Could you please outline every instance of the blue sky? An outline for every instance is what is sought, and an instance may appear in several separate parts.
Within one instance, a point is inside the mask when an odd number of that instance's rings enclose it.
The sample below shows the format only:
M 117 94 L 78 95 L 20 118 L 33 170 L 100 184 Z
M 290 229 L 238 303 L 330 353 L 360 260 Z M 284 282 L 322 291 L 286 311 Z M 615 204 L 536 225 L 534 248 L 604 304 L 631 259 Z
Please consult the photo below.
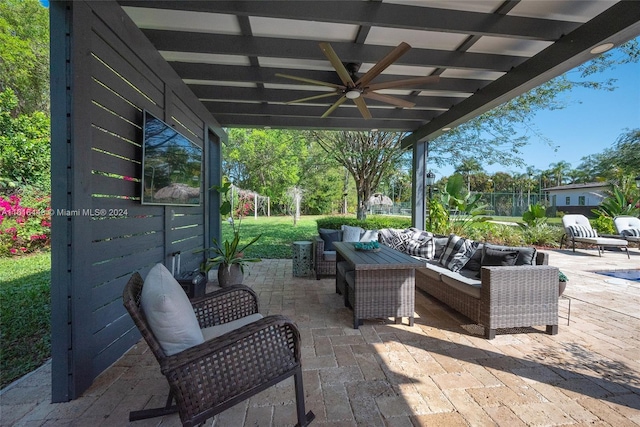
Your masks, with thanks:
M 529 144 L 522 150 L 525 163 L 541 170 L 548 169 L 550 164 L 567 160 L 575 169 L 581 162 L 581 158 L 591 154 L 599 153 L 610 147 L 626 129 L 640 128 L 640 63 L 622 65 L 592 78 L 602 80 L 611 77 L 617 79 L 615 90 L 610 92 L 601 90 L 577 89 L 562 95 L 569 105 L 561 110 L 539 112 L 533 120 L 537 130 L 550 141 L 531 135 Z M 524 173 L 524 168 L 508 167 L 497 165 L 483 165 L 486 172 L 491 174 L 499 171 Z M 443 176 L 449 175 L 454 171 L 453 167 L 440 168 L 437 174 Z M 556 152 L 550 145 L 559 146 Z

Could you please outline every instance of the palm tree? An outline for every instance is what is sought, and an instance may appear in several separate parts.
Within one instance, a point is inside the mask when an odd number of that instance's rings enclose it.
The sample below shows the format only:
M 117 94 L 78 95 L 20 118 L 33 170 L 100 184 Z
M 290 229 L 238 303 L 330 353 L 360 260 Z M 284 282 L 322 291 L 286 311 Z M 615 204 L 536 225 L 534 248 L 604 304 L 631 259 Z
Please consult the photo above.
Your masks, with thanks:
M 565 161 L 558 161 L 560 162 L 550 164 L 551 172 L 556 179 L 556 185 L 559 186 L 563 184 L 565 178 L 568 174 L 571 169 L 572 169 L 571 164 Z
M 467 192 L 470 193 L 470 175 L 478 173 L 484 171 L 480 163 L 476 159 L 472 158 L 465 158 L 455 169 L 453 174 L 459 174 L 466 178 L 465 179 L 467 183 Z

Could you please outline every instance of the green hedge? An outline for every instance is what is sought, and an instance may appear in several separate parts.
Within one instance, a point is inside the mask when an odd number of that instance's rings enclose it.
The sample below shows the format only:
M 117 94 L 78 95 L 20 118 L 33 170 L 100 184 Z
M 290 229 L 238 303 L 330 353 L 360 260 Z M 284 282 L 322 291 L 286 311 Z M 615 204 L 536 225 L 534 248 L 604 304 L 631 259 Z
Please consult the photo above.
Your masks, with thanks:
M 371 230 L 387 228 L 392 228 L 403 229 L 411 227 L 411 219 L 405 217 L 383 216 L 370 216 L 365 220 L 359 220 L 354 217 L 336 216 L 335 216 L 321 218 L 316 220 L 318 228 L 333 229 L 340 229 L 341 225 L 357 226 L 367 230 Z

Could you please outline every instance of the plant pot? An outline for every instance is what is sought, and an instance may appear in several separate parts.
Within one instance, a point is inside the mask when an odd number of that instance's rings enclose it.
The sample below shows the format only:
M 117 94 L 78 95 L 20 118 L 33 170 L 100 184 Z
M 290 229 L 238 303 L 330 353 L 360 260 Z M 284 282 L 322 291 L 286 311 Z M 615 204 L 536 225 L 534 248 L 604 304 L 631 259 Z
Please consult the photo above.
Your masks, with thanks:
M 239 264 L 233 264 L 229 265 L 224 263 L 219 265 L 218 272 L 218 283 L 220 287 L 225 287 L 237 284 L 242 284 L 243 280 L 243 273 Z
M 560 297 L 563 293 L 565 291 L 567 282 L 565 281 L 559 281 L 559 295 Z

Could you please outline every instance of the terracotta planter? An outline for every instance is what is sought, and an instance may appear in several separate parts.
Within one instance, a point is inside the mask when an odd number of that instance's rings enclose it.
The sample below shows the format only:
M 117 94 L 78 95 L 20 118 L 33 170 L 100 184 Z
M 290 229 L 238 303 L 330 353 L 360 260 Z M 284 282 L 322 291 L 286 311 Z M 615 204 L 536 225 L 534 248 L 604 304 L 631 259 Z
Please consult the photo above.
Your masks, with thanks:
M 229 265 L 223 263 L 219 265 L 218 272 L 218 283 L 220 287 L 225 287 L 237 284 L 242 284 L 244 276 L 239 264 L 235 264 Z
M 565 281 L 559 281 L 559 295 L 560 297 L 563 293 L 565 291 L 567 282 Z

